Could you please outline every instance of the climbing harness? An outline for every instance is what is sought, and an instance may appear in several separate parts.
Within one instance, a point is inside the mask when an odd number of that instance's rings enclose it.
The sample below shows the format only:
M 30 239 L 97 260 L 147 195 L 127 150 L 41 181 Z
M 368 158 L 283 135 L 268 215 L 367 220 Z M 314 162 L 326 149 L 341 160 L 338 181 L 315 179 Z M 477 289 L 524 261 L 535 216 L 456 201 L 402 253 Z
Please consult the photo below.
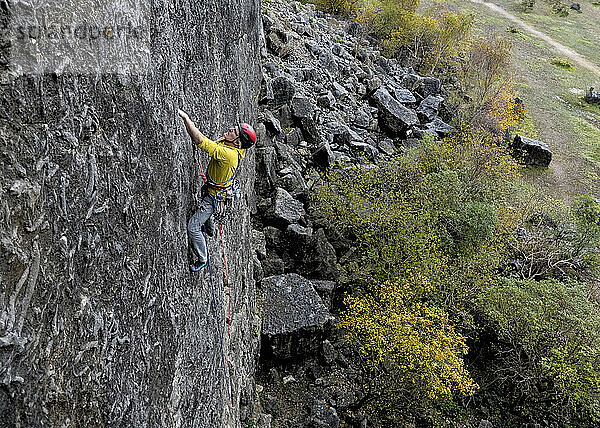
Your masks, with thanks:
M 217 307 L 212 274 L 210 259 L 210 255 L 207 253 L 207 263 L 209 271 L 209 275 L 211 287 L 213 306 L 215 314 L 218 333 L 220 341 L 222 357 L 223 369 L 227 387 L 229 400 L 232 405 L 233 405 L 231 390 L 228 373 L 229 366 L 229 362 L 225 356 L 223 338 L 220 327 L 220 323 L 219 318 Z M 204 238 L 206 241 L 206 232 L 204 232 Z
M 215 190 L 215 194 L 212 195 L 215 219 L 220 223 L 224 220 L 233 200 L 239 198 L 239 192 L 237 188 L 237 183 L 235 179 L 237 174 L 238 169 L 237 167 L 232 176 L 227 180 L 221 183 L 214 183 L 211 178 L 207 176 L 205 184 L 208 188 Z

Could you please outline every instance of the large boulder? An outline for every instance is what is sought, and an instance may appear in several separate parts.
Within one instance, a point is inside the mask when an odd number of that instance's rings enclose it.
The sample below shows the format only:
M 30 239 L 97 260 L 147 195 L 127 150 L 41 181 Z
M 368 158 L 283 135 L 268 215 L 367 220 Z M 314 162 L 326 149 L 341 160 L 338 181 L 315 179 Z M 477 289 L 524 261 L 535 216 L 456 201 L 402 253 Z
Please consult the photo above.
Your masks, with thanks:
M 425 98 L 429 96 L 434 96 L 439 94 L 441 90 L 441 82 L 439 79 L 432 77 L 424 77 L 419 88 L 419 93 Z
M 453 127 L 443 121 L 438 117 L 432 122 L 425 124 L 425 131 L 431 131 L 436 132 L 438 136 L 442 138 L 453 131 Z
M 511 145 L 512 154 L 515 158 L 522 159 L 526 165 L 539 166 L 548 167 L 552 158 L 552 153 L 546 143 L 516 134 Z
M 314 163 L 318 166 L 323 169 L 327 169 L 333 164 L 334 160 L 334 155 L 332 151 L 328 142 L 324 140 L 317 148 L 312 154 L 312 158 Z
M 356 111 L 354 121 L 354 125 L 360 128 L 366 129 L 369 127 L 371 119 L 371 114 L 362 109 L 360 109 Z
M 281 37 L 279 33 L 275 32 L 270 32 L 266 37 L 266 43 L 268 48 L 276 55 L 281 57 L 285 57 L 291 53 L 292 47 L 284 42 Z
M 381 124 L 393 135 L 398 135 L 405 131 L 408 128 L 419 123 L 417 115 L 415 111 L 404 106 L 391 96 L 387 90 L 383 88 L 379 88 L 374 93 L 371 98 L 372 101 L 379 110 Z
M 440 104 L 444 101 L 443 97 L 430 95 L 423 99 L 419 106 L 417 110 L 417 114 L 419 118 L 422 122 L 431 122 L 437 117 Z
M 307 244 L 300 247 L 290 248 L 290 251 L 296 260 L 297 264 L 297 271 L 311 278 L 330 280 L 335 280 L 339 277 L 341 268 L 338 263 L 335 250 L 326 237 L 323 228 L 319 229 L 308 239 Z
M 587 92 L 584 98 L 585 101 L 589 103 L 599 103 L 600 105 L 600 92 L 596 91 L 595 92 L 593 87 L 590 87 L 590 88 Z
M 318 97 L 317 102 L 317 104 L 321 107 L 330 109 L 334 107 L 336 103 L 336 99 L 332 92 L 330 91 L 326 91 L 328 92 Z
M 314 113 L 315 107 L 308 98 L 304 97 L 294 97 L 291 102 L 291 107 L 292 115 L 297 118 L 301 119 L 302 118 L 312 117 Z
M 279 135 L 283 134 L 283 130 L 279 121 L 270 110 L 264 109 L 261 113 L 259 119 L 265 126 L 268 131 L 275 135 Z
M 329 124 L 328 128 L 328 132 L 331 134 L 333 143 L 342 146 L 350 144 L 353 141 L 363 141 L 359 134 L 344 123 L 333 122 Z
M 327 280 L 310 280 L 313 286 L 322 299 L 324 303 L 327 308 L 332 308 L 332 300 L 336 286 L 336 282 Z
M 356 141 L 352 140 L 354 141 L 350 141 L 349 145 L 352 152 L 359 156 L 363 153 L 369 160 L 374 161 L 377 157 L 379 153 L 376 147 L 370 144 L 360 141 Z
M 261 351 L 265 356 L 270 355 L 283 359 L 317 351 L 331 325 L 333 318 L 328 312 L 321 299 L 309 281 L 298 274 L 291 273 L 268 277 L 263 279 L 260 284 L 264 301 L 263 306 L 264 312 L 262 329 L 263 347 Z
M 405 88 L 396 88 L 395 87 L 394 92 L 395 97 L 400 103 L 411 104 L 416 102 L 416 98 L 415 97 L 411 91 Z
M 283 188 L 277 188 L 274 199 L 273 214 L 276 221 L 286 225 L 294 223 L 297 223 L 300 218 L 304 213 L 303 203 L 295 199 Z
M 339 66 L 338 61 L 330 50 L 323 50 L 319 55 L 319 65 L 332 74 L 335 75 L 338 73 Z
M 268 82 L 268 86 L 269 88 L 268 93 L 272 93 L 273 99 L 271 102 L 274 106 L 279 106 L 284 104 L 292 100 L 296 92 L 296 89 L 293 81 L 285 76 L 280 76 L 275 78 Z
M 307 427 L 316 428 L 338 428 L 340 425 L 340 419 L 335 409 L 322 400 L 315 400 L 310 410 L 309 422 Z
M 305 138 L 309 143 L 313 144 L 317 142 L 319 138 L 319 135 L 317 125 L 313 118 L 315 107 L 309 99 L 305 97 L 294 97 L 291 102 L 291 113 L 295 120 L 296 124 L 300 127 Z

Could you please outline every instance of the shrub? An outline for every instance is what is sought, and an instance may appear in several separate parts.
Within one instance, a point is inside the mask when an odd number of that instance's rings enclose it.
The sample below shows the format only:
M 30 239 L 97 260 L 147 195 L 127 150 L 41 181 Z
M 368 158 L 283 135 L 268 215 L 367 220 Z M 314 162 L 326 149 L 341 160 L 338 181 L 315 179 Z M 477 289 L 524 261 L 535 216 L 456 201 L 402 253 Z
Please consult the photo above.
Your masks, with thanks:
M 507 400 L 522 404 L 522 410 L 531 414 L 548 412 L 547 416 L 554 418 L 556 423 L 563 424 L 570 419 L 577 420 L 600 421 L 600 329 L 600 306 L 588 298 L 588 285 L 576 282 L 563 283 L 552 279 L 541 281 L 521 281 L 507 280 L 503 283 L 482 291 L 480 302 L 483 310 L 502 342 L 498 345 L 496 366 L 494 372 L 488 371 L 492 376 L 491 382 L 505 391 Z M 556 407 L 551 413 L 547 410 Z
M 568 208 L 557 201 L 526 193 L 512 201 L 519 215 L 515 220 L 516 227 L 519 232 L 508 240 L 513 262 L 510 269 L 504 274 L 516 276 L 521 279 L 542 279 L 555 278 L 564 280 L 569 278 L 581 280 L 589 274 L 597 274 L 600 266 L 600 228 L 598 219 L 600 208 L 598 201 L 590 194 L 577 197 L 572 207 Z
M 516 94 L 513 88 L 512 81 L 507 71 L 509 66 L 511 45 L 506 39 L 493 37 L 489 39 L 480 39 L 473 41 L 459 67 L 459 76 L 461 84 L 469 93 L 468 101 L 462 100 L 458 103 L 459 111 L 457 118 L 459 124 L 468 126 L 483 127 L 498 135 L 503 134 L 518 123 L 524 115 L 524 105 L 515 103 Z
M 387 54 L 401 57 L 407 54 L 411 57 L 413 61 L 418 61 L 428 73 L 433 73 L 440 68 L 454 68 L 466 45 L 473 23 L 473 15 L 458 12 L 438 11 L 431 10 L 423 15 L 411 12 L 399 12 L 396 24 L 385 36 L 381 38 Z
M 568 58 L 563 58 L 555 57 L 551 59 L 550 58 L 549 62 L 559 68 L 569 71 L 573 72 L 576 71 L 576 67 L 573 64 Z
M 342 12 L 347 11 L 351 4 L 350 0 L 316 0 L 315 3 L 317 7 L 327 13 L 334 14 L 341 14 Z
M 356 167 L 335 169 L 329 172 L 323 185 L 317 187 L 313 202 L 314 213 L 321 221 L 353 241 L 356 250 L 345 265 L 347 278 L 352 292 L 345 300 L 346 308 L 342 315 L 340 326 L 361 350 L 370 378 L 365 404 L 387 417 L 415 407 L 414 401 L 424 404 L 472 394 L 477 388 L 462 362 L 467 350 L 464 332 L 472 328 L 470 309 L 479 291 L 494 281 L 502 253 L 502 236 L 512 229 L 511 221 L 502 208 L 506 183 L 515 173 L 515 163 L 488 133 L 460 134 L 441 141 L 425 138 L 421 147 L 377 165 L 363 164 Z M 396 397 L 401 389 L 406 400 L 398 401 Z
M 443 61 L 453 63 L 461 52 L 461 50 L 466 44 L 470 35 L 474 20 L 473 15 L 465 14 L 461 12 L 444 12 L 435 17 L 437 24 L 432 48 L 430 52 L 427 62 L 431 68 L 429 72 L 433 74 L 436 69 Z
M 440 308 L 424 299 L 430 292 L 432 287 L 427 278 L 419 276 L 419 272 L 405 271 L 401 279 L 380 284 L 371 284 L 370 293 L 346 298 L 347 309 L 339 324 L 350 341 L 360 344 L 360 349 L 371 372 L 371 392 L 366 400 L 369 408 L 381 411 L 393 403 L 398 411 L 398 400 L 403 401 L 405 405 L 416 400 L 433 400 L 449 397 L 454 392 L 464 395 L 471 395 L 477 387 L 464 367 L 463 357 L 467 350 L 464 337 L 450 324 L 447 314 Z
M 535 4 L 535 0 L 521 0 L 518 6 L 518 10 L 522 12 L 531 12 L 533 9 Z

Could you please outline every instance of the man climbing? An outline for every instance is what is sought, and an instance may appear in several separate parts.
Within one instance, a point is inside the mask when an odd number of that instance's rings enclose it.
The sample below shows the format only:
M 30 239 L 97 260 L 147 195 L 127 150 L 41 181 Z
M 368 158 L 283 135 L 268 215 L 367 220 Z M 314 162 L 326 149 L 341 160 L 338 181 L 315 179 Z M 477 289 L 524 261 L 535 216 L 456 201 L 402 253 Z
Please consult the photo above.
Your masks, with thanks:
M 208 259 L 206 242 L 202 232 L 202 228 L 216 210 L 222 210 L 227 197 L 231 197 L 233 181 L 236 175 L 239 162 L 245 155 L 245 150 L 253 146 L 256 141 L 256 134 L 253 128 L 246 123 L 241 123 L 230 128 L 216 141 L 212 141 L 201 133 L 185 112 L 179 109 L 178 113 L 185 123 L 186 129 L 192 140 L 198 147 L 208 153 L 211 158 L 207 169 L 206 180 L 202 193 L 203 198 L 198 209 L 188 223 L 188 233 L 191 241 L 192 247 L 198 258 L 190 267 L 192 271 L 196 272 L 202 269 L 206 264 Z

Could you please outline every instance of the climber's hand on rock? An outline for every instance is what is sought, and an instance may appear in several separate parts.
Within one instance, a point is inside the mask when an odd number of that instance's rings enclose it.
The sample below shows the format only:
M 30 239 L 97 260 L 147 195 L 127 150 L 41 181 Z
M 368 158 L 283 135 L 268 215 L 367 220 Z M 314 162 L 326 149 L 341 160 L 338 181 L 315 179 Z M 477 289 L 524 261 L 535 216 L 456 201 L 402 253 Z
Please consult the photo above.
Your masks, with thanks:
M 204 137 L 202 133 L 198 130 L 194 123 L 185 112 L 178 108 L 178 114 L 184 121 L 186 129 L 192 140 L 196 144 L 200 144 Z
M 181 118 L 185 120 L 190 120 L 189 116 L 182 110 L 180 109 L 178 109 L 178 113 Z

